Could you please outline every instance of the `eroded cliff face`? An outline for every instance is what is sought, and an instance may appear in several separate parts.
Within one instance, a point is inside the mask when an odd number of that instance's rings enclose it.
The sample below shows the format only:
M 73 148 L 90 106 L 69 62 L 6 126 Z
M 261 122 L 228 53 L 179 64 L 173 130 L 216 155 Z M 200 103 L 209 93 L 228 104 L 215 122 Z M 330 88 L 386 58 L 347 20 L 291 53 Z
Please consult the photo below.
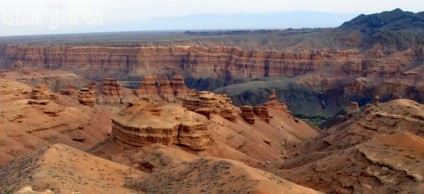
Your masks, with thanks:
M 265 102 L 271 87 L 277 88 L 278 92 L 286 94 L 279 100 L 286 101 L 295 114 L 332 116 L 339 111 L 351 101 L 358 101 L 360 105 L 364 105 L 376 95 L 380 95 L 383 101 L 404 97 L 423 102 L 423 68 L 424 50 L 421 44 L 402 51 L 385 51 L 382 46 L 377 44 L 366 50 L 352 49 L 346 50 L 306 50 L 298 52 L 252 51 L 228 47 L 214 47 L 208 48 L 197 46 L 141 47 L 133 46 L 129 47 L 121 46 L 44 46 L 4 45 L 0 47 L 1 66 L 11 68 L 22 68 L 22 67 L 70 70 L 78 74 L 94 80 L 101 80 L 108 77 L 113 77 L 120 80 L 140 80 L 151 74 L 160 76 L 164 86 L 170 86 L 174 87 L 175 83 L 168 83 L 170 78 L 174 75 L 182 75 L 187 87 L 202 90 L 212 90 L 217 88 L 247 81 L 277 77 L 281 79 L 293 78 L 279 86 L 272 86 L 268 84 L 261 86 L 265 91 L 258 91 L 258 86 L 250 85 L 244 89 L 240 87 L 215 91 L 219 93 L 227 93 L 234 101 L 236 105 L 255 105 Z M 173 96 L 169 87 L 163 87 L 159 90 L 167 96 Z M 267 93 L 261 96 L 257 93 Z
M 0 50 L 0 55 L 3 61 L 2 66 L 12 68 L 33 67 L 38 68 L 71 70 L 88 78 L 98 80 L 108 77 L 115 77 L 119 79 L 138 79 L 147 74 L 170 75 L 178 73 L 183 74 L 189 87 L 194 87 L 198 89 L 212 89 L 233 83 L 258 78 L 278 76 L 286 76 L 291 77 L 323 69 L 326 63 L 335 59 L 344 58 L 355 55 L 356 51 L 352 50 L 338 51 L 308 51 L 296 53 L 284 52 L 250 51 L 227 47 L 219 47 L 209 48 L 193 46 L 155 47 L 138 47 L 84 46 L 73 47 L 69 46 L 36 46 L 14 45 L 1 45 Z

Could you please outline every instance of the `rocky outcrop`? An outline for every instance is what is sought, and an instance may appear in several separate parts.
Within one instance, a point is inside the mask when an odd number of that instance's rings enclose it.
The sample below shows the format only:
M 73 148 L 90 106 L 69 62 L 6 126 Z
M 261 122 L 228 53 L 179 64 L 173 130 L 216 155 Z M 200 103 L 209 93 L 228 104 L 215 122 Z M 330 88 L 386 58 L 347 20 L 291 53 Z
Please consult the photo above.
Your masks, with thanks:
M 78 99 L 79 103 L 85 105 L 93 107 L 96 103 L 96 96 L 94 91 L 90 90 L 90 89 L 85 87 L 81 89 L 78 95 Z
M 186 146 L 194 150 L 204 150 L 207 148 L 204 146 L 210 144 L 211 140 L 211 139 L 207 130 L 208 130 L 204 123 L 188 121 L 184 121 L 181 125 L 177 139 L 178 139 L 180 145 Z
M 196 109 L 193 111 L 199 114 L 201 114 L 205 116 L 209 119 L 210 119 L 210 114 L 212 113 L 212 109 L 210 108 L 200 108 Z
M 157 86 L 156 76 L 150 75 L 145 75 L 144 78 L 145 79 L 141 81 L 139 88 L 138 88 L 133 92 L 140 98 L 153 99 L 158 97 L 159 91 L 158 87 Z
M 378 105 L 380 102 L 380 98 L 377 94 L 377 96 L 375 96 L 374 101 L 374 105 Z
M 260 105 L 268 108 L 278 109 L 283 111 L 290 115 L 292 115 L 292 112 L 290 111 L 285 103 L 282 103 L 278 101 L 278 97 L 275 89 L 272 89 L 272 92 L 269 98 L 270 100 Z
M 56 94 L 51 93 L 47 85 L 45 84 L 39 84 L 38 86 L 32 89 L 33 94 L 32 98 L 36 100 L 56 100 L 58 98 Z
M 271 102 L 272 101 L 277 101 L 277 97 L 275 89 L 272 89 L 272 93 L 269 98 Z
M 172 78 L 172 82 L 171 82 L 173 90 L 174 88 L 174 93 L 176 97 L 182 97 L 182 98 L 187 96 L 193 93 L 195 93 L 195 90 L 189 89 L 185 84 L 185 82 L 183 76 L 178 75 L 174 75 Z
M 260 118 L 267 123 L 269 123 L 272 118 L 272 117 L 269 113 L 269 108 L 275 109 L 283 111 L 289 115 L 290 116 L 292 115 L 291 111 L 290 111 L 285 103 L 281 103 L 278 101 L 278 97 L 276 93 L 275 89 L 272 89 L 272 93 L 269 97 L 269 101 L 266 102 L 262 104 L 258 104 L 258 105 L 252 107 L 248 106 L 244 106 L 240 107 L 240 108 L 242 112 L 242 116 L 248 123 L 252 122 L 251 124 L 255 123 L 254 122 L 253 114 L 257 115 Z
M 128 94 L 124 96 L 124 89 L 121 85 L 119 81 L 117 79 L 109 78 L 105 78 L 101 86 L 96 86 L 95 82 L 92 82 L 89 86 L 85 86 L 91 90 L 97 89 L 95 90 L 99 91 L 99 94 L 96 98 L 97 103 L 102 104 L 124 104 L 124 102 L 128 102 L 128 98 L 132 99 Z M 132 95 L 134 94 L 129 94 Z
M 188 98 L 183 99 L 183 107 L 188 110 L 195 111 L 200 113 L 202 112 L 206 112 L 205 116 L 209 117 L 211 113 L 220 115 L 224 118 L 236 123 L 237 113 L 236 107 L 232 103 L 231 99 L 224 94 L 215 94 L 211 92 L 201 91 L 188 97 Z M 202 111 L 207 109 L 211 111 Z
M 360 113 L 361 111 L 357 102 L 351 102 L 349 106 L 345 109 L 345 112 L 346 116 L 351 117 L 356 114 Z
M 200 101 L 199 96 L 200 95 L 196 94 L 183 99 L 183 108 L 184 106 L 187 110 L 194 111 L 198 109 L 200 109 Z
M 234 109 L 230 108 L 225 108 L 225 109 L 220 111 L 218 114 L 222 117 L 234 123 L 238 122 L 237 121 L 237 117 L 236 113 L 237 114 Z
M 241 115 L 246 122 L 250 124 L 254 124 L 255 120 L 254 116 L 253 107 L 251 106 L 241 106 L 240 109 L 242 111 Z
M 260 118 L 267 123 L 269 123 L 270 119 L 270 114 L 269 116 L 268 108 L 264 106 L 258 105 L 259 106 L 254 106 L 253 109 L 254 113 Z
M 105 78 L 102 84 L 102 86 L 101 90 L 102 94 L 107 95 L 114 96 L 118 96 L 118 97 L 122 96 L 122 87 L 120 83 L 117 79 L 107 78 Z
M 178 113 L 176 112 L 185 110 L 180 107 L 176 106 L 170 106 L 160 107 L 142 102 L 134 102 L 124 110 L 116 114 L 112 118 L 112 134 L 121 141 L 134 146 L 142 146 L 155 143 L 161 143 L 165 145 L 172 145 L 172 144 L 184 146 L 194 150 L 205 150 L 212 141 L 211 136 L 205 124 L 201 122 L 194 121 L 193 118 L 183 113 Z
M 171 85 L 171 83 L 166 76 L 159 76 L 158 78 L 159 92 L 159 96 L 161 96 L 165 101 L 169 102 L 173 102 L 175 101 L 175 97 L 174 90 Z
M 50 103 L 50 100 L 36 100 L 30 99 L 29 101 L 28 99 L 28 104 L 33 104 L 42 105 L 46 105 Z
M 78 90 L 73 86 L 69 86 L 65 89 L 62 89 L 60 90 L 60 94 L 65 95 L 71 96 Z
M 143 81 L 141 81 L 140 86 L 134 92 L 139 98 L 151 100 L 155 101 L 159 100 L 163 100 L 167 102 L 176 102 L 181 103 L 182 99 L 183 98 L 195 93 L 196 91 L 188 88 L 185 84 L 182 76 L 177 75 L 173 76 L 172 82 L 165 76 L 158 76 L 146 75 Z

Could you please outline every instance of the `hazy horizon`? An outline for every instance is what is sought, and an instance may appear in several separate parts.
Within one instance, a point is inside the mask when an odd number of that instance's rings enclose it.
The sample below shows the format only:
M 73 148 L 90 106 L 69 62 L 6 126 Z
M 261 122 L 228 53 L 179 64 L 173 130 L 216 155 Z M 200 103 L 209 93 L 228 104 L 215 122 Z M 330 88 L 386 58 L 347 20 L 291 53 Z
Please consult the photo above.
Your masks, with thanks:
M 150 31 L 210 30 L 229 29 L 275 29 L 298 28 L 319 28 L 336 27 L 349 20 L 361 14 L 369 14 L 392 10 L 399 8 L 405 11 L 420 12 L 424 7 L 416 0 L 402 2 L 391 0 L 381 3 L 362 0 L 346 0 L 342 2 L 335 0 L 317 1 L 302 0 L 294 2 L 288 1 L 266 0 L 260 2 L 247 0 L 243 1 L 237 0 L 221 2 L 206 0 L 184 0 L 176 2 L 168 0 L 149 0 L 140 2 L 128 0 L 122 0 L 118 2 L 110 0 L 94 0 L 90 1 L 74 0 L 17 0 L 13 2 L 1 2 L 0 26 L 2 30 L 0 36 L 64 34 L 105 32 Z

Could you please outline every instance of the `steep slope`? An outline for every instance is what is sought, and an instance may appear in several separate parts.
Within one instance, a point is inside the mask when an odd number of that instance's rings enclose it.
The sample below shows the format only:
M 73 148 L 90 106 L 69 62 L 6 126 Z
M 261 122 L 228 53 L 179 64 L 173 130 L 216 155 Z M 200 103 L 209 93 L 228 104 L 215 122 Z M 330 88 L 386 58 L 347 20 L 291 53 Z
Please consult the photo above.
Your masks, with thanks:
M 34 193 L 40 191 L 39 193 L 198 193 L 202 192 L 211 193 L 223 192 L 228 193 L 274 193 L 278 192 L 299 193 L 320 193 L 311 189 L 289 182 L 274 175 L 245 165 L 241 162 L 207 157 L 193 160 L 186 160 L 162 170 L 149 175 L 122 165 L 105 160 L 61 144 L 55 144 L 39 150 L 32 155 L 21 157 L 0 166 L 0 191 L 8 193 L 20 190 L 16 193 Z
M 126 187 L 149 193 L 265 193 L 320 193 L 316 191 L 294 184 L 269 173 L 249 167 L 241 162 L 206 157 L 199 159 L 186 162 L 171 166 L 163 171 L 152 173 L 150 176 L 139 179 L 135 179 L 126 184 Z
M 18 158 L 12 161 L 6 163 L 0 166 L 0 192 L 16 191 L 26 186 L 32 186 L 32 189 L 39 191 L 50 190 L 55 193 L 137 193 L 122 186 L 125 184 L 126 179 L 142 176 L 144 174 L 128 167 L 105 160 L 88 154 L 68 146 L 61 144 L 55 144 L 48 147 L 41 149 L 34 154 Z
M 92 108 L 78 104 L 76 100 L 50 93 L 48 90 L 44 91 L 36 97 L 33 92 L 36 91 L 41 91 L 41 89 L 33 89 L 26 85 L 19 82 L 6 80 L 0 78 L 0 159 L 0 163 L 32 152 L 42 147 L 52 143 L 63 143 L 81 149 L 88 149 L 109 135 L 111 130 L 110 111 L 99 107 Z M 32 99 L 35 98 L 42 98 L 47 97 L 55 99 Z
M 422 163 L 423 151 L 421 147 L 424 142 L 424 105 L 410 100 L 401 99 L 374 105 L 369 105 L 362 111 L 350 112 L 347 121 L 332 127 L 320 136 L 297 147 L 287 153 L 288 159 L 281 163 L 273 165 L 280 170 L 272 171 L 282 177 L 299 184 L 325 192 L 334 193 L 351 193 L 355 192 L 366 193 L 376 192 L 381 193 L 422 192 L 422 178 L 424 174 Z M 293 176 L 300 174 L 303 176 Z
M 424 175 L 422 146 L 424 146 L 424 139 L 420 137 L 407 132 L 399 132 L 397 133 L 383 136 L 356 146 L 341 151 L 337 151 L 330 155 L 321 159 L 299 167 L 288 170 L 283 170 L 276 174 L 280 176 L 301 185 L 325 192 L 332 193 L 352 193 L 356 192 L 363 193 L 421 193 L 424 191 L 422 181 Z M 302 174 L 302 176 L 293 176 L 297 174 Z

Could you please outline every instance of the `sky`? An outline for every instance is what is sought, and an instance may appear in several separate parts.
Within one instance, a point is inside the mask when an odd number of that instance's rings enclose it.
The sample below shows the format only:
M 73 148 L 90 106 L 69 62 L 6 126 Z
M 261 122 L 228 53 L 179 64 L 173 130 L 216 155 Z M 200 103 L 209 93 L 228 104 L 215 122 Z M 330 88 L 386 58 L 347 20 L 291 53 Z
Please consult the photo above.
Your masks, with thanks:
M 369 14 L 392 10 L 399 8 L 405 11 L 419 12 L 424 10 L 424 3 L 420 0 L 408 0 L 402 1 L 394 0 L 295 0 L 177 0 L 52 0 L 0 0 L 0 36 L 44 34 L 79 33 L 90 32 L 142 31 L 161 30 L 226 29 L 274 29 L 315 27 L 336 27 L 360 14 Z

